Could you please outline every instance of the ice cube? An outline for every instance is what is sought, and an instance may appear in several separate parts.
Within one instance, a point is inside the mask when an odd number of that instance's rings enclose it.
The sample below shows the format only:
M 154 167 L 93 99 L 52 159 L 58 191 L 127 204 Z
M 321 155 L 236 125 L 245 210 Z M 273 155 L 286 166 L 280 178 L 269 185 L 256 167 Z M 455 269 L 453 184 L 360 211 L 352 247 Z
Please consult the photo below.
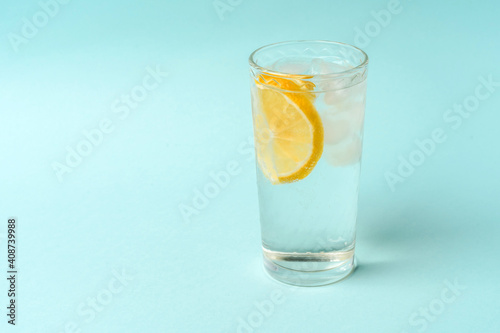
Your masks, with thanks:
M 328 113 L 322 118 L 324 129 L 324 143 L 328 145 L 334 145 L 340 142 L 349 136 L 350 136 L 352 130 L 351 122 L 349 116 L 346 112 L 331 114 L 333 113 Z
M 328 163 L 334 166 L 345 166 L 354 164 L 360 161 L 361 154 L 362 148 L 362 141 L 360 137 L 355 135 L 350 138 L 336 145 L 325 145 L 323 155 Z
M 297 59 L 293 60 L 287 59 L 281 59 L 277 61 L 271 66 L 272 70 L 283 73 L 294 74 L 303 74 L 307 73 L 309 66 L 309 64 L 303 61 L 301 61 Z
M 311 62 L 310 67 L 308 71 L 308 74 L 312 75 L 327 74 L 329 69 L 328 68 L 327 64 L 323 59 L 319 58 L 314 58 Z

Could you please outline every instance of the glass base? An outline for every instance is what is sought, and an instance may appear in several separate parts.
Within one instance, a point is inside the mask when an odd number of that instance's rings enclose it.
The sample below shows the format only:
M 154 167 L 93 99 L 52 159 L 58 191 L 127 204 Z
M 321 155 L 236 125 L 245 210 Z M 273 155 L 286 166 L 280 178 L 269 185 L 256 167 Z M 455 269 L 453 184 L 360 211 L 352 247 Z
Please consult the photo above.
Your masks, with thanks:
M 320 286 L 335 283 L 347 277 L 354 271 L 356 264 L 354 254 L 354 248 L 346 251 L 339 251 L 315 253 L 292 253 L 272 251 L 264 248 L 263 251 L 265 269 L 271 277 L 281 282 L 297 286 Z

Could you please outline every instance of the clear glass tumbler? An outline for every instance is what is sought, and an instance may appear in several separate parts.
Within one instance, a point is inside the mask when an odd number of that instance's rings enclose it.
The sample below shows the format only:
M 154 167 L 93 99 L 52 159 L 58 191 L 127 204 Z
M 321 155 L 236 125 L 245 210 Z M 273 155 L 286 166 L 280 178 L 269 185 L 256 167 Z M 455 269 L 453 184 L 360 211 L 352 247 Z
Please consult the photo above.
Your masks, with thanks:
M 368 56 L 360 49 L 343 43 L 324 41 L 291 41 L 264 46 L 251 54 L 250 59 L 252 107 L 257 164 L 257 177 L 264 262 L 265 269 L 275 279 L 290 284 L 304 286 L 317 286 L 333 283 L 349 275 L 354 269 L 355 232 L 365 103 Z

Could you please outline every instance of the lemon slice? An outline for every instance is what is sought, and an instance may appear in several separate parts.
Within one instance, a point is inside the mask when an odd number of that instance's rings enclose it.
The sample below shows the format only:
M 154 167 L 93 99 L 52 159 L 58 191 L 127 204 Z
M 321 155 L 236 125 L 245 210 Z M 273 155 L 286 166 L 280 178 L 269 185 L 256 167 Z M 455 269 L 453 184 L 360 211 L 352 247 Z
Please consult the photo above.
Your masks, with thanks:
M 257 96 L 253 97 L 258 101 L 254 113 L 256 151 L 260 169 L 272 184 L 283 184 L 298 181 L 308 176 L 312 171 L 322 155 L 323 149 L 324 132 L 321 119 L 313 104 L 316 95 L 312 92 L 314 85 L 310 82 L 294 78 L 274 77 L 263 73 L 256 79 Z

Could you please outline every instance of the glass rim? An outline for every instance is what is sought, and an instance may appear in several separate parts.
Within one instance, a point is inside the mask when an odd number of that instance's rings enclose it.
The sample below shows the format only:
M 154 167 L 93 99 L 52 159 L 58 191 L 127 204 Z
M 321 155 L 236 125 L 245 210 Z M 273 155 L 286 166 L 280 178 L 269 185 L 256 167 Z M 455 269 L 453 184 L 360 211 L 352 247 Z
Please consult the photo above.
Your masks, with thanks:
M 320 43 L 334 45 L 339 45 L 354 49 L 360 52 L 363 57 L 363 61 L 358 65 L 354 67 L 348 69 L 344 71 L 334 72 L 335 73 L 318 74 L 312 75 L 316 78 L 323 78 L 321 79 L 333 78 L 346 75 L 357 72 L 361 69 L 367 67 L 369 62 L 369 58 L 367 54 L 361 49 L 353 45 L 345 43 L 335 41 L 323 40 L 292 40 L 290 41 L 286 41 L 278 42 L 262 46 L 257 49 L 250 54 L 249 59 L 249 63 L 251 67 L 260 72 L 264 72 L 267 74 L 274 76 L 297 76 L 301 77 L 308 76 L 307 74 L 292 73 L 288 73 L 274 70 L 259 65 L 255 60 L 255 56 L 258 52 L 271 47 L 280 45 L 289 44 L 312 43 Z

